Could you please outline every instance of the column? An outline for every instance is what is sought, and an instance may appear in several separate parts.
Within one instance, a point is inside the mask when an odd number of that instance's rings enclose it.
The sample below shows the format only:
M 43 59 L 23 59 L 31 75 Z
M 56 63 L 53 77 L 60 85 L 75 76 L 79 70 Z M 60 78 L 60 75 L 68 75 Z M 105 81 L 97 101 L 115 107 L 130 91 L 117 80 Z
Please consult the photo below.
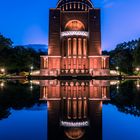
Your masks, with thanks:
M 64 41 L 63 45 L 64 43 L 63 48 L 64 53 L 63 56 L 66 57 L 67 55 L 67 39 L 64 39 Z
M 101 60 L 102 62 L 102 69 L 106 69 L 106 58 L 104 57 L 100 59 L 103 59 Z
M 81 119 L 82 117 L 82 98 L 79 98 L 78 101 L 78 118 Z
M 87 100 L 85 98 L 83 101 L 83 112 L 84 118 L 87 118 Z
M 75 38 L 73 38 L 73 56 L 76 56 L 77 54 L 77 39 Z
M 43 69 L 46 68 L 45 59 L 43 56 Z
M 44 60 L 41 56 L 41 68 L 42 70 L 44 68 L 44 64 L 43 66 L 44 62 Z
M 82 39 L 80 37 L 78 40 L 78 55 L 81 56 L 82 54 Z
M 87 39 L 83 39 L 83 55 L 86 56 L 87 54 Z
M 72 106 L 73 106 L 72 110 L 73 108 L 73 119 L 76 119 L 77 117 L 77 100 L 78 99 L 74 98 L 73 99 Z
M 70 119 L 71 117 L 71 99 L 72 98 L 68 97 L 67 102 L 67 118 Z
M 62 38 L 61 43 L 61 56 L 65 55 L 64 54 L 64 40 Z
M 48 58 L 43 58 L 43 68 L 47 69 L 48 67 Z
M 107 87 L 101 87 L 102 97 L 102 99 L 106 99 L 107 98 L 106 93 L 107 95 Z
M 71 38 L 68 38 L 68 56 L 71 56 Z
M 103 58 L 104 63 L 103 61 L 104 65 L 103 67 L 105 70 L 106 66 L 106 58 Z

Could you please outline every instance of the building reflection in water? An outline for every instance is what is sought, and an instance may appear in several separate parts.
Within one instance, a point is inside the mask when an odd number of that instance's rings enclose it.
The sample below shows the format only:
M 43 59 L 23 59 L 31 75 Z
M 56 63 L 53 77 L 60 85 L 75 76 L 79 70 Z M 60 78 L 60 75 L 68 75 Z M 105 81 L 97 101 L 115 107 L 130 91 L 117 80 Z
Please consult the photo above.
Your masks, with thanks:
M 72 139 L 89 140 L 94 139 L 98 140 L 102 140 L 102 102 L 106 100 L 109 100 L 109 81 L 103 81 L 105 80 L 100 81 L 96 80 L 86 81 L 70 81 L 46 80 L 44 81 L 40 81 L 41 96 L 41 100 L 47 100 L 48 108 L 48 140 L 65 139 L 67 140 Z

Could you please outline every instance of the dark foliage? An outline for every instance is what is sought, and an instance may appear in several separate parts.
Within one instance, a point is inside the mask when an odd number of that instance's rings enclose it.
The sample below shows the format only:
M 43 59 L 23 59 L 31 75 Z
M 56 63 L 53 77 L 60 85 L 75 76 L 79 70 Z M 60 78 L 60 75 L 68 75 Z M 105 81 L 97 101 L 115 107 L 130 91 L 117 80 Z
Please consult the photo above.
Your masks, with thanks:
M 117 45 L 115 49 L 108 52 L 109 51 L 103 51 L 103 54 L 106 55 L 110 55 L 110 68 L 112 69 L 116 69 L 116 67 L 119 67 L 119 70 L 125 73 L 129 74 L 133 74 L 133 72 L 136 67 L 140 67 L 140 39 L 136 40 L 134 40 L 127 42 L 122 43 Z
M 17 81 L 12 81 L 7 83 L 6 83 L 5 87 L 1 88 L 0 89 L 0 120 L 3 119 L 8 118 L 11 113 L 11 109 L 17 110 L 28 109 L 32 109 L 33 106 L 37 105 L 39 108 L 42 105 L 46 105 L 46 102 L 40 101 L 40 92 L 39 94 L 40 89 L 39 86 L 34 86 L 34 87 L 31 91 L 29 87 L 31 85 L 27 84 L 22 84 Z
M 39 51 L 37 51 L 31 48 L 27 48 L 23 46 L 18 46 L 14 47 L 12 46 L 13 42 L 9 39 L 4 37 L 5 36 L 0 35 L 0 63 L 0 67 L 4 67 L 8 70 L 6 71 L 12 72 L 29 71 L 30 66 L 34 65 L 34 69 L 39 69 L 40 65 L 40 55 L 44 55 L 46 53 Z
M 116 87 L 117 86 L 111 86 L 110 89 L 110 96 L 111 100 L 107 103 L 110 103 L 116 106 L 118 109 L 120 111 L 127 114 L 131 114 L 135 116 L 140 116 L 140 90 L 136 88 L 136 86 L 135 81 L 127 81 L 121 84 L 120 85 L 118 90 Z

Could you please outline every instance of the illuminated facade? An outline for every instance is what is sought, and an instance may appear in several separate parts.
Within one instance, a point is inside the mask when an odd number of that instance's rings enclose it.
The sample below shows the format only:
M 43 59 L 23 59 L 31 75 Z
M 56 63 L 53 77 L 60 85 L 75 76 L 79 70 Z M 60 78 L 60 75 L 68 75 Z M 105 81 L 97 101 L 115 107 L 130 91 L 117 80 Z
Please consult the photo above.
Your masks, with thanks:
M 92 81 L 69 81 L 47 80 L 43 80 L 45 81 L 40 81 L 40 100 L 47 100 L 48 114 L 48 140 L 64 139 L 68 140 L 75 139 L 86 140 L 84 139 L 90 140 L 94 139 L 98 140 L 102 140 L 102 102 L 110 99 L 109 92 L 109 88 L 110 84 L 109 81 L 99 80 L 101 81 L 90 80 Z
M 59 0 L 56 9 L 50 9 L 49 24 L 49 37 L 48 56 L 41 56 L 41 76 L 48 76 L 69 75 L 90 75 L 94 76 L 109 75 L 109 57 L 102 55 L 101 43 L 101 39 L 100 16 L 100 9 L 94 8 L 90 0 Z

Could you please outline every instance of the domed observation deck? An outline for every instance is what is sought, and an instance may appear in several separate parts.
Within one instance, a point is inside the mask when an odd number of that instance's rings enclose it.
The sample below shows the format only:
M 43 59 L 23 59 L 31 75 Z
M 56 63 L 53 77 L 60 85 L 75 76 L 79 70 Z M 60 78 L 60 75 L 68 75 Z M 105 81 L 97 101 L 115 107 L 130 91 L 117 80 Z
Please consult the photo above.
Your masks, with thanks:
M 93 5 L 91 1 L 89 0 L 59 0 L 57 6 L 57 8 L 61 8 L 61 10 L 66 11 L 88 11 L 89 8 L 93 8 Z

